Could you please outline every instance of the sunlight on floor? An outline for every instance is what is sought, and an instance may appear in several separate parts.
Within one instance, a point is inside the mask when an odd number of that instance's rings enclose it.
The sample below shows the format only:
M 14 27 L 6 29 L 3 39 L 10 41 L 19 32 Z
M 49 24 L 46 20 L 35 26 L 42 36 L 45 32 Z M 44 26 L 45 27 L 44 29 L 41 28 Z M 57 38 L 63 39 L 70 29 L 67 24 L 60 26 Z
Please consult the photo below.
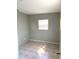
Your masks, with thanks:
M 46 46 L 42 46 L 44 47 L 40 47 L 37 51 L 38 55 L 39 55 L 39 59 L 48 59 L 48 56 L 45 50 L 46 50 Z

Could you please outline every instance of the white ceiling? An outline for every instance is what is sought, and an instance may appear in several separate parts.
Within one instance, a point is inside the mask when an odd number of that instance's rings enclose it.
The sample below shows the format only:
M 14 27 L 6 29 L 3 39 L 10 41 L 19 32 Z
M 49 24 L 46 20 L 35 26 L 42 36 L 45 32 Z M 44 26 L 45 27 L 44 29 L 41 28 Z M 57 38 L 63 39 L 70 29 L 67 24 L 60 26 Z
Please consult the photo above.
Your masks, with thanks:
M 31 14 L 38 14 L 47 13 L 51 13 L 60 12 L 60 0 L 17 0 L 17 8 L 19 11 L 30 15 Z

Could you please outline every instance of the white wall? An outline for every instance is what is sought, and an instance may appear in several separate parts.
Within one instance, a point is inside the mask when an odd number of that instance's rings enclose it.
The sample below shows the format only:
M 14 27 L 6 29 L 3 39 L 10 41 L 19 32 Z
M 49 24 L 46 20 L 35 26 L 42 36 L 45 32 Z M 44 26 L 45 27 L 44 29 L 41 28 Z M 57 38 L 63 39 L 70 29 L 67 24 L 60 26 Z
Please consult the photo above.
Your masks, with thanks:
M 25 43 L 25 41 L 26 43 L 29 38 L 29 29 L 28 20 L 28 16 L 24 14 L 20 13 L 22 12 L 17 11 L 17 25 L 18 31 L 17 29 L 18 33 L 18 39 L 19 43 L 18 41 L 19 45 L 19 46 Z
M 30 24 L 30 39 L 33 40 L 47 41 L 52 43 L 55 42 L 53 43 L 58 43 L 60 40 L 60 14 L 58 13 L 55 13 L 51 14 L 47 14 L 35 15 L 31 15 L 29 16 Z M 47 31 L 42 30 L 38 30 L 38 20 L 40 19 L 48 19 L 49 25 L 48 24 L 49 28 Z
M 53 43 L 58 43 L 60 40 L 60 13 L 55 13 L 51 14 L 53 13 L 49 14 L 45 14 L 35 15 L 28 15 L 28 16 L 18 11 L 17 12 L 17 20 L 18 24 L 17 22 L 18 32 L 18 36 L 19 46 L 25 43 L 30 39 L 31 40 L 36 40 L 45 41 Z M 48 23 L 49 21 L 48 26 L 49 27 L 48 30 L 43 31 L 45 30 L 41 31 L 43 30 L 38 30 L 38 20 L 41 19 L 48 19 Z

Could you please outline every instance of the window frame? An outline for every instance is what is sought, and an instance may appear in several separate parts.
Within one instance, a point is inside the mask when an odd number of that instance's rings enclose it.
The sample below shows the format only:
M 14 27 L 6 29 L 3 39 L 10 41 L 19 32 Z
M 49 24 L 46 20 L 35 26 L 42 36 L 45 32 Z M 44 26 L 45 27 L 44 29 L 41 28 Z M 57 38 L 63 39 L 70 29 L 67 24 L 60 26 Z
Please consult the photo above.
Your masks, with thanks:
M 38 30 L 43 30 L 47 31 L 49 28 L 49 20 L 47 19 L 39 19 L 38 21 Z M 47 29 L 43 28 L 41 28 L 39 27 L 40 25 L 40 21 L 41 21 L 45 22 L 43 21 L 47 20 Z

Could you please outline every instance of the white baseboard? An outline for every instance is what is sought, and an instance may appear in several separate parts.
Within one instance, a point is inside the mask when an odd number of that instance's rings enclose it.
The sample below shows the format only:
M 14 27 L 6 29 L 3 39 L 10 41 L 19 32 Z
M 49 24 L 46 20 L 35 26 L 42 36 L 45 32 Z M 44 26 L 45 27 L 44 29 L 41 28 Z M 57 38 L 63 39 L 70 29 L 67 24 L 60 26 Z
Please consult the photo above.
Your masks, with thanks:
M 29 41 L 41 42 L 50 43 L 50 44 L 54 44 L 58 45 L 58 42 L 51 42 L 39 40 L 31 39 Z

